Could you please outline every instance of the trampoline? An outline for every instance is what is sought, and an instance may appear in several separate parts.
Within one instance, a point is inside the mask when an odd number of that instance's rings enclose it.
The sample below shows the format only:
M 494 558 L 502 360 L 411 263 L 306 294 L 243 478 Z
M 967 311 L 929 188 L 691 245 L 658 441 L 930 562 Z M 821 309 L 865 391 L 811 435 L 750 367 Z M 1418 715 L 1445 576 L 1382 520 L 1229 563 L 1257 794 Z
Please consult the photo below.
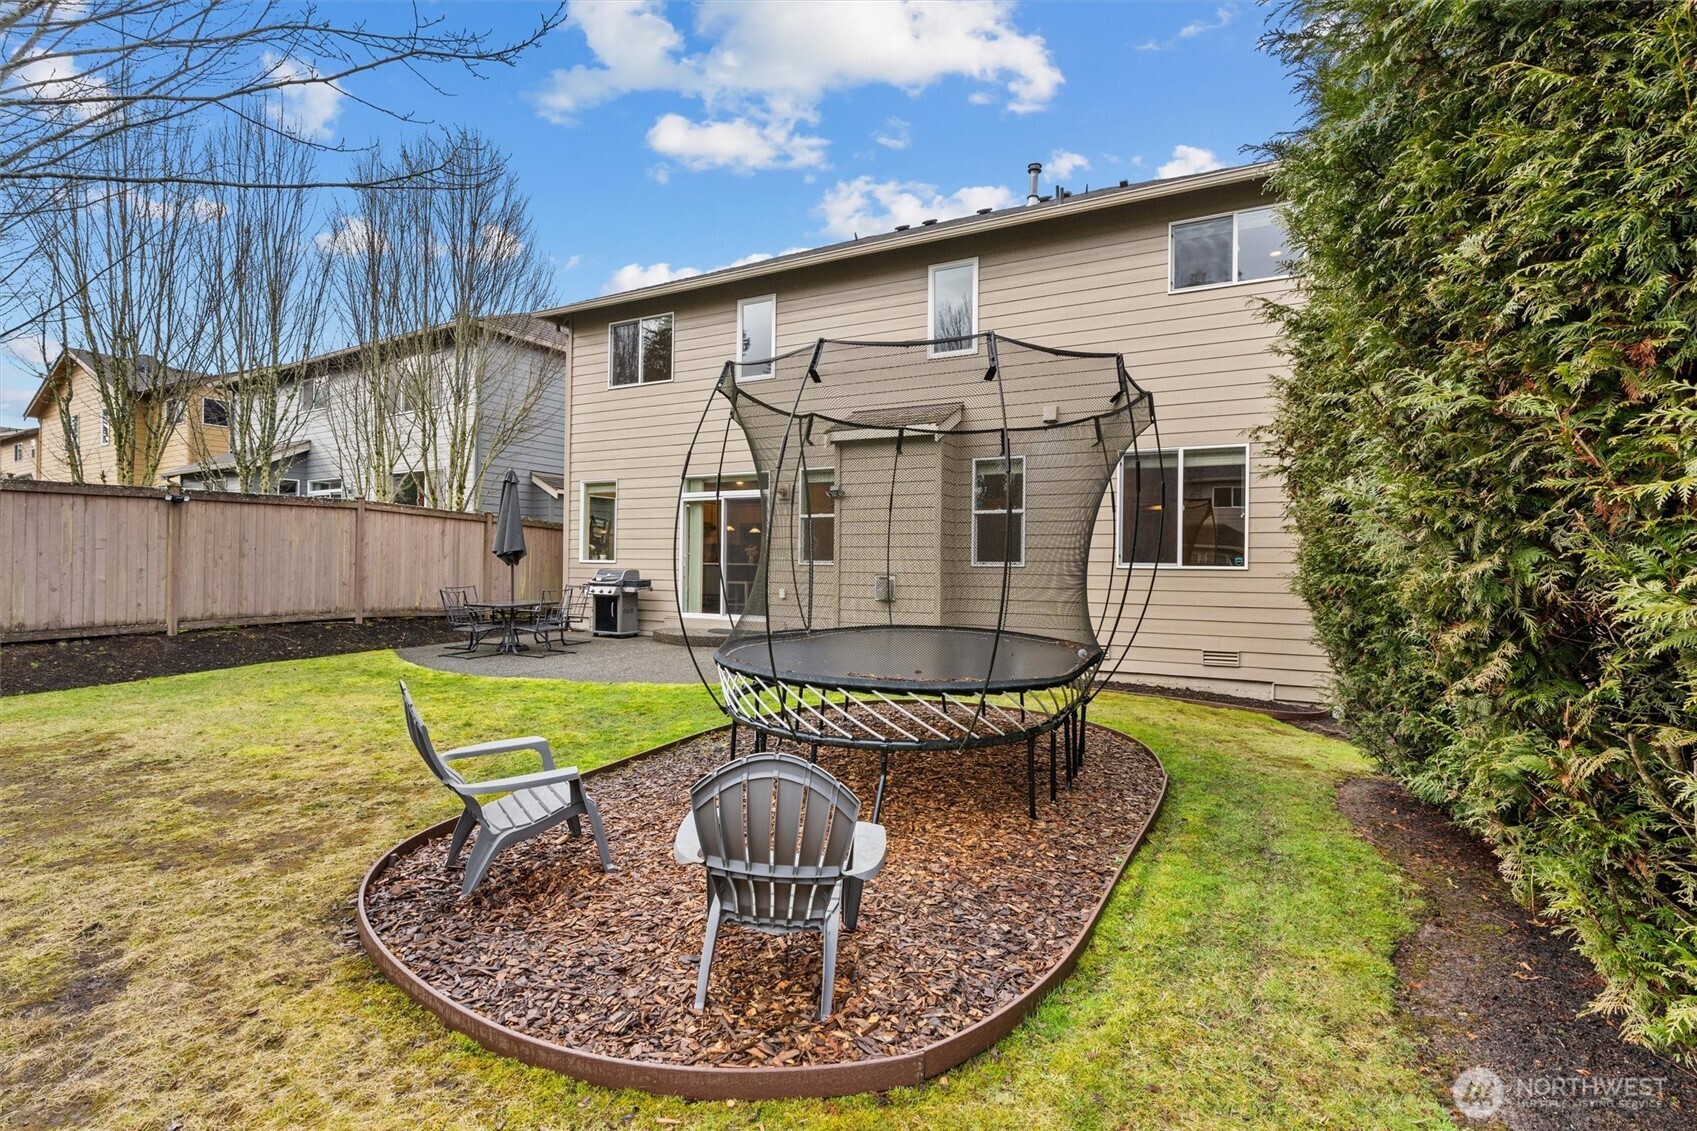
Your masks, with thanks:
M 992 334 L 919 342 L 817 341 L 807 348 L 757 362 L 726 362 L 696 431 L 682 476 L 677 534 L 679 618 L 686 637 L 730 622 L 706 685 L 737 731 L 751 729 L 756 750 L 790 741 L 815 758 L 821 744 L 877 750 L 881 761 L 873 821 L 883 806 L 892 752 L 1025 744 L 1027 811 L 1037 817 L 1037 741 L 1048 738 L 1050 800 L 1083 771 L 1085 717 L 1111 645 L 1129 647 L 1149 594 L 1132 601 L 1134 584 L 1153 585 L 1153 571 L 1116 568 L 1116 539 L 1136 545 L 1144 522 L 1161 538 L 1163 484 L 1125 475 L 1133 499 L 1115 497 L 1122 462 L 1154 420 L 1153 399 L 1130 378 L 1121 355 L 1062 351 Z

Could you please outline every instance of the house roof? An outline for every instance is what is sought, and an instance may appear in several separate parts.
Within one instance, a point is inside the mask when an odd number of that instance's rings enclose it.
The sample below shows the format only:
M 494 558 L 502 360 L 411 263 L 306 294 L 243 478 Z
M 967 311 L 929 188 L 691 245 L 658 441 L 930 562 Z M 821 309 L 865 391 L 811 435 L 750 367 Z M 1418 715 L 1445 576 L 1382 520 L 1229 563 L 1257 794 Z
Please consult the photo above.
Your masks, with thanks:
M 187 464 L 160 472 L 164 477 L 171 478 L 202 473 L 206 471 L 226 471 L 233 470 L 235 466 L 235 456 L 223 455 L 202 463 L 198 462 Z M 275 463 L 290 460 L 308 451 L 311 445 L 309 441 L 300 441 L 284 448 L 273 456 L 271 462 Z
M 1129 184 L 1067 195 L 1063 199 L 1013 207 L 945 221 L 934 222 L 814 248 L 635 289 L 589 298 L 537 313 L 538 318 L 554 320 L 608 306 L 662 298 L 734 282 L 742 282 L 793 269 L 818 265 L 979 233 L 998 230 L 1222 187 L 1263 181 L 1277 168 L 1277 162 L 1262 162 L 1187 176 Z
M 532 470 L 531 477 L 533 484 L 552 497 L 558 499 L 564 494 L 565 482 L 563 474 Z
M 101 365 L 114 360 L 111 356 L 85 349 L 69 347 L 62 350 L 26 406 L 25 416 L 39 418 L 44 399 L 54 385 L 56 376 L 67 361 L 73 361 L 92 376 Z M 174 385 L 182 381 L 206 381 L 212 379 L 206 375 L 184 370 L 173 370 L 161 365 L 153 356 L 144 354 L 136 356 L 130 380 L 134 392 L 145 392 L 167 383 Z
M 493 316 L 481 320 L 484 325 L 510 338 L 548 349 L 566 350 L 569 340 L 569 330 L 527 313 L 517 313 Z M 301 362 L 302 368 L 331 367 L 340 363 L 357 360 L 364 347 L 352 346 L 318 355 Z M 456 328 L 455 322 L 444 322 L 421 332 L 428 342 L 439 336 L 445 341 L 450 339 Z
M 27 427 L 16 429 L 10 429 L 0 428 L 0 445 L 19 442 L 38 435 L 39 431 L 38 427 Z

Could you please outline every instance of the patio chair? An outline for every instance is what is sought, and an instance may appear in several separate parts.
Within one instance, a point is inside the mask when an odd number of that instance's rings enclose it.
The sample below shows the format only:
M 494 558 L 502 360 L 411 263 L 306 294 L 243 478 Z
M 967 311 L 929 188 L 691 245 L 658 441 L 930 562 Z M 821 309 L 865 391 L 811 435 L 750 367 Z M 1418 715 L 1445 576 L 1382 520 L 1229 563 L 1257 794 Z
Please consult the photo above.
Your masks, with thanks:
M 588 819 L 603 871 L 611 871 L 610 856 L 599 810 L 583 789 L 577 767 L 556 768 L 548 741 L 536 736 L 486 742 L 438 753 L 403 680 L 400 684 L 409 736 L 432 773 L 462 800 L 464 809 L 453 832 L 445 867 L 453 869 L 470 834 L 477 829 L 461 887 L 461 896 L 471 895 L 483 878 L 495 856 L 506 847 L 536 836 L 565 820 L 573 836 L 581 835 L 580 818 Z M 469 783 L 448 765 L 453 761 L 526 749 L 539 752 L 543 768 L 541 772 Z M 497 793 L 506 795 L 486 804 L 478 799 Z
M 884 828 L 857 820 L 860 804 L 854 793 L 822 768 L 789 754 L 758 753 L 726 763 L 697 782 L 691 792 L 692 809 L 678 828 L 673 855 L 678 864 L 704 864 L 708 882 L 709 906 L 694 1009 L 704 1009 L 716 937 L 723 922 L 775 935 L 817 930 L 822 935 L 823 967 L 819 1020 L 831 1014 L 839 922 L 851 932 L 856 927 L 862 886 L 881 872 L 887 851 Z
M 543 590 L 543 599 L 538 605 L 529 626 L 533 638 L 551 652 L 550 633 L 557 633 L 562 647 L 566 644 L 565 634 L 572 626 L 574 620 L 581 620 L 581 613 L 574 616 L 573 610 L 580 599 L 585 599 L 581 589 L 574 588 L 563 591 Z
M 466 646 L 458 651 L 468 654 L 474 652 L 483 637 L 497 628 L 470 605 L 479 598 L 476 586 L 441 587 L 440 594 L 448 627 L 453 631 L 465 635 L 467 639 Z

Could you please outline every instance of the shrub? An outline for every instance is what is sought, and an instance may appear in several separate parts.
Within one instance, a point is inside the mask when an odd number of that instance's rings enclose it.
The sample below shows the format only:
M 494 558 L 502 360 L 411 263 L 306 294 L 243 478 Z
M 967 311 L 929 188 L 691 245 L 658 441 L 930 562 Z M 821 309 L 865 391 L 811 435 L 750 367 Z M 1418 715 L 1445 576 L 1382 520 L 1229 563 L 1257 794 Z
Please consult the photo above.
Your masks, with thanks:
M 1281 325 L 1291 369 L 1270 438 L 1289 485 L 1291 519 L 1300 537 L 1296 582 L 1336 673 L 1335 695 L 1363 741 L 1417 791 L 1493 842 L 1516 893 L 1558 916 L 1608 983 L 1593 1007 L 1624 1016 L 1627 1035 L 1661 1050 L 1697 1050 L 1697 488 L 1697 209 L 1697 7 L 1683 5 L 1405 4 L 1388 0 L 1313 0 L 1288 8 L 1269 41 L 1294 72 L 1311 112 L 1302 130 L 1273 144 L 1294 235 L 1306 250 L 1299 300 L 1269 310 Z

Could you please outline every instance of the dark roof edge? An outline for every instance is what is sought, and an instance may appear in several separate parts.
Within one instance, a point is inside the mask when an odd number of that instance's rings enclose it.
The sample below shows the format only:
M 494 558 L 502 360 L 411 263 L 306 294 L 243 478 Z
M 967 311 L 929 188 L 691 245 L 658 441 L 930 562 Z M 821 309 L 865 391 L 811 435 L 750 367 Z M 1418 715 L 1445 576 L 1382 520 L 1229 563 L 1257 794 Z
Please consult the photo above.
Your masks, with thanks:
M 1033 206 L 1017 206 L 980 216 L 968 216 L 938 224 L 842 242 L 640 288 L 598 296 L 535 313 L 534 317 L 551 320 L 611 305 L 639 302 L 756 278 L 784 271 L 829 263 L 1062 217 L 1263 180 L 1277 168 L 1277 162 L 1268 161 L 1191 175 L 1093 191 Z

